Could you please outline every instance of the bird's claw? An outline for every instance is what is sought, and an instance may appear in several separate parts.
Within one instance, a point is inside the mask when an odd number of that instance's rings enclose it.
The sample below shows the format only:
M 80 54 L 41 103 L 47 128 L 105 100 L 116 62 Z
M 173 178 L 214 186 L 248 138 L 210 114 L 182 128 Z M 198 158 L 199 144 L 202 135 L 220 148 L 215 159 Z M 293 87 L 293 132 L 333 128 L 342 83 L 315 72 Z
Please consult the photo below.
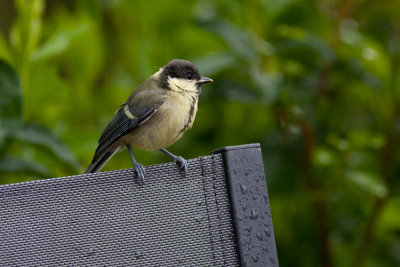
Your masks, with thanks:
M 180 156 L 176 156 L 165 149 L 163 148 L 161 148 L 160 151 L 162 152 L 172 159 L 173 159 L 174 162 L 178 164 L 180 169 L 183 169 L 184 173 L 184 176 L 186 176 L 188 172 L 188 164 L 186 160 L 182 157 Z
M 181 156 L 177 156 L 174 161 L 175 162 L 178 164 L 180 169 L 183 169 L 184 173 L 184 176 L 186 176 L 188 172 L 188 164 L 186 160 L 182 157 Z
M 144 183 L 144 178 L 145 170 L 143 165 L 139 163 L 135 162 L 134 165 L 135 170 L 139 179 L 142 183 L 143 185 Z

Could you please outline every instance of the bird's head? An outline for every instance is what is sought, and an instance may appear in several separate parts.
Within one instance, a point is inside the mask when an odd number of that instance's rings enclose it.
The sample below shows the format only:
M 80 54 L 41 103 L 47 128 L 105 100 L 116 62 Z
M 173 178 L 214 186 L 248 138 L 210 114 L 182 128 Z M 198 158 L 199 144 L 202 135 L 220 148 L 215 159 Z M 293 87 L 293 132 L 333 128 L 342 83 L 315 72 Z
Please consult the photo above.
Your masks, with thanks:
M 201 86 L 203 83 L 212 82 L 213 80 L 207 77 L 201 77 L 198 70 L 194 64 L 189 61 L 176 59 L 170 61 L 167 65 L 162 68 L 155 74 L 158 78 L 161 86 L 166 89 L 175 91 L 180 92 L 191 92 L 200 93 L 201 90 Z

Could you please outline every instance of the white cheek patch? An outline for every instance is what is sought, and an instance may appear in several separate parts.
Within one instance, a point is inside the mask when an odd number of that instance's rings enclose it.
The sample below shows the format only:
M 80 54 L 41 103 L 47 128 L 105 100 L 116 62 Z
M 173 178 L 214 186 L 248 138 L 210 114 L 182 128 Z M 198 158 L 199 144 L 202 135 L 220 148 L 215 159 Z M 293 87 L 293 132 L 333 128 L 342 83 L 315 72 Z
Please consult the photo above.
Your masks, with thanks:
M 196 80 L 190 80 L 175 78 L 170 78 L 172 77 L 168 76 L 168 83 L 170 88 L 175 91 L 179 91 L 178 92 L 183 90 L 186 91 L 197 92 Z

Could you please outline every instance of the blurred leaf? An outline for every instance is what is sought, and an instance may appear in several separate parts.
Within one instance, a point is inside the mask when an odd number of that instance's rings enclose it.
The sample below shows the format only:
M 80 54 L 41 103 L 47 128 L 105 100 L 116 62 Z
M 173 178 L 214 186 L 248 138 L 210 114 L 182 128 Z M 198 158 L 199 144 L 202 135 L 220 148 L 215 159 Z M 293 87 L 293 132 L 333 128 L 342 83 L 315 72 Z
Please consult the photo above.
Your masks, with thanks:
M 385 185 L 379 180 L 379 178 L 372 174 L 367 172 L 355 171 L 347 171 L 346 174 L 347 178 L 358 186 L 360 189 L 372 194 L 373 194 L 378 197 L 382 198 L 386 196 L 387 194 L 387 189 Z
M 358 148 L 369 147 L 376 150 L 380 149 L 384 146 L 385 142 L 384 137 L 381 133 L 377 133 L 370 131 L 366 129 L 361 129 L 359 130 L 354 130 L 348 133 L 348 138 L 349 142 L 354 148 Z
M 43 177 L 47 176 L 50 174 L 49 169 L 37 162 L 30 160 L 25 160 L 9 156 L 5 156 L 0 162 L 0 173 L 9 173 L 14 175 L 20 173 L 35 175 Z
M 0 34 L 0 59 L 3 59 L 8 62 L 13 62 L 12 60 L 12 56 L 10 50 L 8 46 L 7 41 L 1 33 Z
M 289 6 L 294 2 L 298 1 L 296 0 L 282 0 L 278 1 L 270 0 L 265 0 L 261 1 L 267 13 L 267 15 L 269 18 L 270 19 L 279 15 Z
M 69 30 L 59 32 L 55 34 L 51 37 L 36 50 L 31 56 L 31 60 L 34 61 L 40 60 L 59 55 L 65 51 L 68 47 L 70 43 L 73 39 L 87 31 L 88 27 L 87 25 L 81 25 Z
M 201 74 L 205 76 L 208 75 L 212 76 L 213 74 L 215 75 L 219 73 L 220 71 L 231 68 L 236 64 L 236 60 L 234 56 L 230 53 L 226 52 L 218 52 L 220 53 L 215 53 L 210 55 L 206 55 L 202 57 L 198 58 L 194 60 L 193 61 L 198 68 Z
M 324 147 L 317 147 L 314 153 L 314 161 L 317 166 L 319 165 L 328 166 L 333 164 L 334 160 L 334 154 L 328 148 Z
M 253 63 L 257 62 L 257 54 L 256 49 L 249 32 L 244 29 L 238 27 L 228 22 L 220 22 L 216 23 L 212 23 L 204 26 L 214 32 L 221 37 L 230 48 L 231 51 L 235 54 L 242 60 L 245 62 L 249 62 Z
M 82 29 L 85 34 L 78 34 L 72 39 L 68 50 L 66 51 L 64 64 L 65 64 L 72 79 L 76 79 L 75 82 L 77 86 L 92 86 L 92 82 L 99 78 L 99 73 L 102 69 L 104 61 L 104 43 L 101 31 L 101 24 L 92 20 L 88 17 L 82 16 L 68 17 L 68 22 L 78 29 Z M 77 89 L 77 94 L 81 97 L 79 94 L 85 92 L 80 92 Z M 77 101 L 80 101 L 78 97 Z
M 0 59 L 0 148 L 4 145 L 3 143 L 5 138 L 13 135 L 17 131 L 21 124 L 22 116 L 22 99 L 20 83 L 19 78 L 17 74 L 13 68 L 4 61 Z
M 256 68 L 252 70 L 254 71 L 250 71 L 250 75 L 254 84 L 259 92 L 259 100 L 264 104 L 269 104 L 276 100 L 280 91 L 283 79 L 282 74 L 277 72 L 273 73 L 266 73 Z
M 26 124 L 17 132 L 16 137 L 17 139 L 29 144 L 36 145 L 44 148 L 51 152 L 55 156 L 61 161 L 67 164 L 71 167 L 76 171 L 78 170 L 79 164 L 77 160 L 70 150 L 63 144 L 61 140 L 49 130 L 41 126 L 34 124 Z
M 399 231 L 400 229 L 400 197 L 396 196 L 389 200 L 384 209 L 382 213 L 382 216 L 380 222 L 381 226 L 381 230 L 388 231 Z
M 29 58 L 31 54 L 36 48 L 40 41 L 42 30 L 42 17 L 45 7 L 45 2 L 42 0 L 33 0 L 31 1 L 18 0 L 14 1 L 18 16 L 16 22 L 13 26 L 10 35 L 11 42 L 13 47 L 17 52 L 17 60 L 16 61 L 18 70 L 20 71 L 23 81 L 25 81 L 25 72 L 27 72 L 29 68 Z

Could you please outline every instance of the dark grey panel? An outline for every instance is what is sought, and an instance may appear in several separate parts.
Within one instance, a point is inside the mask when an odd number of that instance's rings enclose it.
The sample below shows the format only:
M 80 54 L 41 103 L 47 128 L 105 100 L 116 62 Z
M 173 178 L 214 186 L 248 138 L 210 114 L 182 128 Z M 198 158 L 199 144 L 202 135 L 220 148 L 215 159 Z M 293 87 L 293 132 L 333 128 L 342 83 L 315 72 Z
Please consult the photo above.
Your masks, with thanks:
M 189 175 L 183 178 L 175 164 L 163 164 L 155 166 L 146 166 L 146 185 L 137 185 L 132 169 L 76 176 L 0 186 L 0 266 L 238 266 L 238 260 L 223 167 L 221 154 L 189 160 Z
M 233 147 L 226 147 L 215 151 L 214 153 L 222 153 L 224 158 L 226 168 L 228 185 L 233 211 L 233 215 L 238 243 L 238 248 L 240 256 L 241 266 L 278 266 L 278 262 L 270 210 L 266 183 L 261 152 L 259 144 L 252 144 Z

